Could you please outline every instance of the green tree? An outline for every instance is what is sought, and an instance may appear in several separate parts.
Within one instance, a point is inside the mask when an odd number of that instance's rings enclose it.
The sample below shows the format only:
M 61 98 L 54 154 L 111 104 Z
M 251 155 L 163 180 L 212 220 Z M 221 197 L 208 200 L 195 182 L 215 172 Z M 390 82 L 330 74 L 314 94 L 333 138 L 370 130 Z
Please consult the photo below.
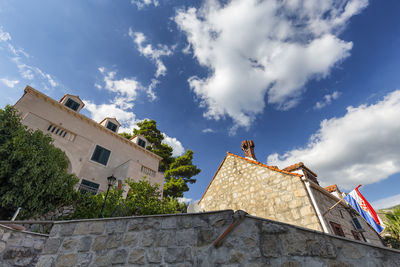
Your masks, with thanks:
M 197 181 L 193 177 L 200 173 L 201 170 L 192 162 L 193 158 L 193 151 L 188 149 L 184 155 L 177 157 L 173 157 L 173 148 L 165 143 L 162 143 L 165 137 L 157 127 L 156 121 L 152 120 L 144 120 L 144 121 L 137 123 L 138 129 L 133 129 L 133 135 L 143 135 L 151 144 L 146 148 L 149 150 L 163 158 L 159 165 L 159 172 L 165 172 L 165 181 L 163 193 L 163 197 L 183 197 L 183 193 L 189 190 L 188 184 L 192 184 Z M 129 136 L 129 133 L 123 133 L 123 136 Z
M 34 131 L 29 129 L 21 124 L 20 118 L 14 108 L 10 106 L 6 106 L 4 110 L 0 108 L 0 215 L 1 219 L 9 219 L 18 207 L 22 207 L 21 211 L 18 218 L 22 219 L 46 213 L 61 205 L 68 203 L 72 200 L 75 193 L 73 187 L 78 181 L 76 176 L 67 172 L 68 165 L 68 161 L 63 151 L 53 146 L 51 137 L 38 130 Z
M 385 241 L 386 241 L 394 248 L 400 249 L 400 207 L 399 207 L 385 214 L 386 219 L 385 222 L 385 232 L 390 234 L 390 237 L 385 237 Z
M 141 181 L 135 181 L 127 180 L 127 184 L 129 185 L 129 190 L 126 198 L 122 198 L 123 192 L 120 188 L 114 188 L 110 190 L 103 213 L 103 217 L 114 217 L 129 216 L 182 213 L 186 211 L 186 204 L 180 203 L 174 198 L 169 197 L 161 199 L 161 195 L 158 186 L 150 183 L 149 181 L 144 178 Z M 105 198 L 105 192 L 97 195 L 81 194 L 76 200 L 76 207 L 72 218 L 96 218 L 98 217 Z
M 189 182 L 191 185 L 197 181 L 193 177 L 200 173 L 201 170 L 197 168 L 197 166 L 193 164 L 193 150 L 187 150 L 184 155 L 177 157 L 169 166 L 165 173 L 166 182 L 164 188 L 164 196 L 170 196 L 183 197 L 183 193 L 189 190 L 188 186 Z
M 133 137 L 133 135 L 129 133 L 123 132 L 121 133 L 119 133 L 119 135 L 125 138 L 129 139 Z

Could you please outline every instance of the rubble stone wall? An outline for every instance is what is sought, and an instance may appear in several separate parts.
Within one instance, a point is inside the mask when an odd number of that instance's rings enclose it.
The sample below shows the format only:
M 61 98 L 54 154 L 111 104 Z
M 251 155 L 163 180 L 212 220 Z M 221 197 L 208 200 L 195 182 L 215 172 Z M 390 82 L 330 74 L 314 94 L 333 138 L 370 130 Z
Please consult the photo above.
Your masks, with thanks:
M 300 177 L 271 170 L 267 168 L 248 161 L 244 159 L 228 154 L 226 158 L 200 202 L 199 205 L 204 211 L 212 211 L 228 209 L 239 210 L 244 210 L 252 215 L 273 220 L 277 220 L 288 223 L 316 230 L 323 231 L 323 230 L 311 201 L 308 195 L 305 187 Z
M 14 230 L 4 225 L 0 225 L 0 266 L 6 267 L 11 266 L 35 266 L 38 259 L 40 253 L 48 236 L 24 231 L 24 232 Z
M 239 212 L 235 213 L 229 209 L 224 211 L 190 214 L 102 219 L 56 222 L 44 247 L 37 266 L 109 266 L 113 265 L 124 266 L 275 266 L 400 266 L 400 251 L 371 245 L 299 227 L 246 215 L 241 217 Z M 237 224 L 221 239 L 221 236 L 236 219 Z M 218 246 L 214 246 L 214 241 L 221 240 Z

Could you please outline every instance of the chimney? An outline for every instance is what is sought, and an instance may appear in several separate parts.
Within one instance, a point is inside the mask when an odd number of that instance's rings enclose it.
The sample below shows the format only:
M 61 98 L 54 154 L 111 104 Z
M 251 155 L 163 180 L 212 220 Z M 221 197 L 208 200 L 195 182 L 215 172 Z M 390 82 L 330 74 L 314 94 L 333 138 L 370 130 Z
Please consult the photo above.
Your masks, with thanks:
M 243 140 L 241 144 L 241 148 L 244 152 L 245 157 L 256 161 L 255 153 L 254 152 L 254 148 L 255 146 L 253 141 L 251 140 Z

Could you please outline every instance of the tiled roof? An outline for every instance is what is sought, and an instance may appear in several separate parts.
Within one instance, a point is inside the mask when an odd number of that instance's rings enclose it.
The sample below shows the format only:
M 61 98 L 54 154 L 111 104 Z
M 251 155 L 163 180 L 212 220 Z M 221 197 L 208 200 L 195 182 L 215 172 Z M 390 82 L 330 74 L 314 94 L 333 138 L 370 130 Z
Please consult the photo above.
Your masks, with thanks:
M 331 193 L 337 191 L 338 189 L 336 184 L 332 185 L 329 186 L 323 188 L 325 189 L 325 190 Z
M 303 175 L 297 173 L 293 173 L 289 171 L 285 170 L 283 170 L 279 169 L 274 166 L 269 166 L 261 163 L 254 160 L 249 159 L 244 157 L 239 156 L 235 154 L 228 152 L 228 154 L 233 156 L 239 158 L 246 160 L 250 162 L 258 165 L 261 166 L 265 167 L 269 169 L 283 173 L 297 176 L 302 177 Z
M 282 170 L 286 171 L 291 172 L 300 168 L 304 168 L 305 169 L 309 172 L 314 176 L 317 177 L 318 175 L 309 169 L 309 168 L 305 166 L 303 162 L 298 162 L 298 163 L 291 165 L 282 169 Z

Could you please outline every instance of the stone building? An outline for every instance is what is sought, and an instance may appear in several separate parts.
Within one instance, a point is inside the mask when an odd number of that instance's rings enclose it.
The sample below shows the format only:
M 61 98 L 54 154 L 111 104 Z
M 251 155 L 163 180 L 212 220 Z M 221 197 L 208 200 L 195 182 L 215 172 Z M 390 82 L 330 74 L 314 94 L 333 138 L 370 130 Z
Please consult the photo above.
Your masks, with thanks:
M 214 211 L 228 209 L 243 210 L 252 215 L 260 217 L 283 222 L 323 232 L 378 245 L 383 245 L 380 237 L 376 231 L 349 205 L 343 199 L 336 186 L 330 187 L 328 191 L 320 186 L 317 179 L 317 175 L 302 163 L 298 163 L 280 170 L 275 166 L 268 166 L 257 161 L 254 152 L 254 143 L 250 141 L 242 141 L 242 149 L 245 153 L 245 158 L 228 152 L 198 203 L 199 207 L 205 211 Z
M 119 123 L 116 118 L 106 118 L 99 123 L 79 113 L 85 105 L 79 97 L 67 94 L 62 97 L 59 102 L 30 87 L 26 86 L 23 95 L 14 106 L 18 111 L 24 125 L 34 130 L 38 129 L 52 137 L 54 141 L 54 145 L 64 151 L 69 161 L 69 171 L 77 175 L 80 180 L 79 189 L 93 193 L 107 190 L 107 177 L 114 175 L 121 185 L 126 178 L 138 180 L 145 176 L 153 183 L 159 184 L 161 191 L 164 178 L 163 174 L 157 171 L 161 157 L 145 149 L 147 140 L 143 137 L 130 140 L 118 135 Z

